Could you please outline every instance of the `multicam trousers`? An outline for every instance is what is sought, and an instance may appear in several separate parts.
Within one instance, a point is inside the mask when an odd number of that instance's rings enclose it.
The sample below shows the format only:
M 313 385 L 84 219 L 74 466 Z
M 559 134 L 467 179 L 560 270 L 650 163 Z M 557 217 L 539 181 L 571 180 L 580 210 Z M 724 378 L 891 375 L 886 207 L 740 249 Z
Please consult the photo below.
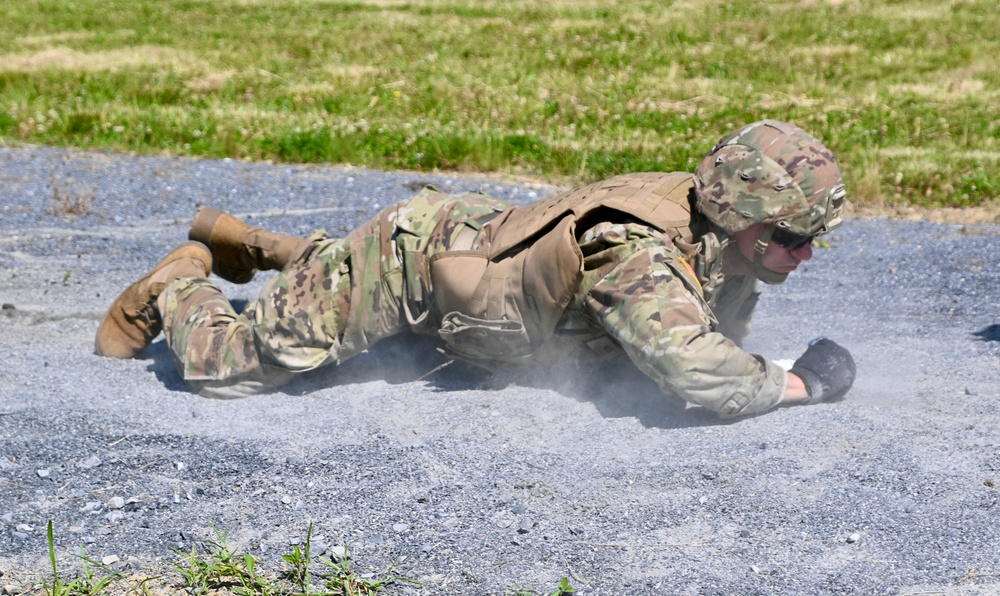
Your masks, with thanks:
M 444 250 L 468 247 L 482 221 L 509 206 L 500 200 L 476 194 L 446 195 L 428 187 L 416 196 L 384 210 L 346 238 L 332 239 L 317 233 L 310 250 L 266 282 L 256 301 L 238 314 L 216 285 L 205 279 L 183 279 L 172 283 L 160 296 L 158 306 L 163 319 L 167 343 L 182 376 L 197 392 L 218 397 L 236 397 L 259 392 L 283 383 L 297 373 L 340 362 L 359 353 L 381 339 L 407 329 L 434 333 L 439 323 L 429 309 L 430 297 L 426 282 L 426 264 L 431 255 Z

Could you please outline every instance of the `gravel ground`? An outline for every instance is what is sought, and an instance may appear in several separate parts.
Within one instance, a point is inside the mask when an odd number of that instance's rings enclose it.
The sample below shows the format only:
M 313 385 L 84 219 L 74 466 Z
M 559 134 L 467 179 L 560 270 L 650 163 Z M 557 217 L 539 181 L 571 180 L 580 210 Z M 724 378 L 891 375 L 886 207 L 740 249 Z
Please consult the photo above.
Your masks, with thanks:
M 93 336 L 110 300 L 181 240 L 198 205 L 210 204 L 277 231 L 303 235 L 320 226 L 338 235 L 430 181 L 447 191 L 477 190 L 525 203 L 552 190 L 493 179 L 86 153 L 32 147 L 0 150 L 0 362 L 0 584 L 15 592 L 49 576 L 45 524 L 52 519 L 63 576 L 79 566 L 77 548 L 127 574 L 150 573 L 177 582 L 168 562 L 224 528 L 231 544 L 275 571 L 312 523 L 316 550 L 348 546 L 358 572 L 393 571 L 423 584 L 393 583 L 386 594 L 501 594 L 518 586 L 548 594 L 564 576 L 583 594 L 999 594 L 1000 586 L 1000 465 L 998 413 L 1000 402 L 1000 226 L 852 219 L 785 286 L 765 289 L 747 348 L 777 358 L 795 358 L 810 338 L 823 334 L 852 349 L 859 378 L 845 402 L 782 409 L 754 418 L 722 421 L 663 395 L 629 366 L 597 371 L 547 370 L 533 376 L 488 375 L 457 364 L 420 379 L 442 362 L 427 340 L 405 337 L 388 341 L 340 367 L 319 371 L 275 393 L 232 401 L 204 399 L 185 391 L 161 338 L 134 362 L 100 358 L 92 353 Z M 254 298 L 261 280 L 243 286 L 221 285 L 236 302 Z

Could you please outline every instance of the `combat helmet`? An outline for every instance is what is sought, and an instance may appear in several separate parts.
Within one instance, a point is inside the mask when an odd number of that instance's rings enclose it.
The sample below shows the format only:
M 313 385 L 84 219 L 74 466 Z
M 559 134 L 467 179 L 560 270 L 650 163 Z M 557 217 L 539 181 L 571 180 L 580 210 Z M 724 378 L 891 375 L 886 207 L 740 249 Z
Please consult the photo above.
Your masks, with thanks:
M 766 224 L 754 248 L 756 254 L 751 266 L 757 278 L 769 283 L 780 283 L 787 276 L 764 269 L 760 262 L 772 236 L 797 237 L 808 240 L 833 230 L 842 223 L 842 211 L 846 195 L 841 172 L 832 154 L 823 144 L 794 124 L 774 120 L 764 120 L 746 126 L 723 138 L 700 163 L 695 172 L 696 207 L 705 217 L 727 234 L 733 234 L 757 224 Z

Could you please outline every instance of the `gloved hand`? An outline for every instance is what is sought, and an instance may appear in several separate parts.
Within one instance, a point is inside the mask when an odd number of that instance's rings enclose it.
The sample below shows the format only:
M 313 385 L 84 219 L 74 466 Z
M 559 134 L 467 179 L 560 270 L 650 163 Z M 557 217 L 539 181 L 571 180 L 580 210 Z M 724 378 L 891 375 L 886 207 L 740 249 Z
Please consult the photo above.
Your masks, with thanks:
M 856 376 L 856 366 L 851 354 L 844 348 L 831 340 L 821 337 L 810 342 L 809 348 L 795 361 L 789 372 L 802 379 L 809 394 L 809 398 L 805 403 L 810 404 L 841 399 L 852 386 Z

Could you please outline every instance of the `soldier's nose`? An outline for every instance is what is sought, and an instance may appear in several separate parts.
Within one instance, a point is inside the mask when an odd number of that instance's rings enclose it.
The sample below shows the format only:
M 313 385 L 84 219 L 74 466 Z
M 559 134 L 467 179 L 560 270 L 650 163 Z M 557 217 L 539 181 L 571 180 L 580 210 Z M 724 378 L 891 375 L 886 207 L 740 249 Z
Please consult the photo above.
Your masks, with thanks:
M 807 261 L 812 258 L 813 252 L 811 243 L 807 243 L 791 251 L 790 251 L 793 256 L 798 259 L 802 261 Z

